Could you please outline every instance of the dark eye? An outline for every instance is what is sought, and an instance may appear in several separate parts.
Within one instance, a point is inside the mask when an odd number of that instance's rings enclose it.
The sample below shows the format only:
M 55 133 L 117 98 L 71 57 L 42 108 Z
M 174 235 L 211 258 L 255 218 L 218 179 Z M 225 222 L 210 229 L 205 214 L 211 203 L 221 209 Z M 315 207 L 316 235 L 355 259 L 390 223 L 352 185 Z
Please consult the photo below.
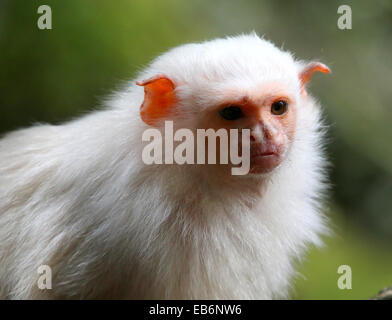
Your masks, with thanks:
M 220 116 L 225 119 L 228 120 L 236 120 L 244 116 L 243 115 L 242 109 L 236 106 L 229 106 L 219 111 Z
M 275 115 L 280 115 L 284 114 L 287 110 L 288 103 L 287 102 L 283 100 L 279 100 L 272 103 L 271 108 L 271 113 Z

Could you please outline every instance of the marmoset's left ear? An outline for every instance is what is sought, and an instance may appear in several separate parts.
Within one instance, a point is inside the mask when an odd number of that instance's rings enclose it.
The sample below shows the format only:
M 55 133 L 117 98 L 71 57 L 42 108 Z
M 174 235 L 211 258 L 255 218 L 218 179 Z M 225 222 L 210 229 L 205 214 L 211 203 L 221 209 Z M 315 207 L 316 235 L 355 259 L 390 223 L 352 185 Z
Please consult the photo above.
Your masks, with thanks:
M 142 120 L 147 124 L 153 126 L 160 120 L 164 119 L 169 113 L 171 108 L 175 105 L 176 99 L 174 91 L 175 87 L 174 83 L 165 75 L 159 74 L 149 79 L 142 81 L 137 81 L 136 84 L 144 87 L 144 100 L 141 106 L 140 113 Z
M 302 70 L 299 75 L 299 77 L 301 84 L 301 93 L 306 95 L 305 86 L 308 81 L 314 72 L 318 71 L 324 73 L 329 73 L 331 72 L 329 68 L 325 65 L 323 63 L 317 62 L 311 62 L 305 66 Z

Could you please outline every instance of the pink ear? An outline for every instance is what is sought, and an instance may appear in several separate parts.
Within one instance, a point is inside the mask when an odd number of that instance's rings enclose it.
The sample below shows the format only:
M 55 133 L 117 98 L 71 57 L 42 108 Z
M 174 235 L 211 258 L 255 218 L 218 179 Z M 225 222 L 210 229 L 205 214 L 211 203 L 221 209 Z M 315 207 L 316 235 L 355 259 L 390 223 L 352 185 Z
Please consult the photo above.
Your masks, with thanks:
M 301 84 L 301 92 L 305 94 L 305 85 L 310 78 L 314 72 L 318 71 L 324 73 L 329 73 L 331 72 L 329 68 L 325 65 L 319 62 L 311 62 L 300 72 L 299 77 Z
M 144 87 L 145 94 L 144 99 L 140 112 L 142 120 L 147 124 L 153 126 L 157 121 L 165 118 L 168 114 L 170 110 L 176 102 L 176 98 L 174 92 L 175 86 L 173 82 L 165 75 L 159 74 L 149 79 L 142 81 L 137 81 L 136 84 Z

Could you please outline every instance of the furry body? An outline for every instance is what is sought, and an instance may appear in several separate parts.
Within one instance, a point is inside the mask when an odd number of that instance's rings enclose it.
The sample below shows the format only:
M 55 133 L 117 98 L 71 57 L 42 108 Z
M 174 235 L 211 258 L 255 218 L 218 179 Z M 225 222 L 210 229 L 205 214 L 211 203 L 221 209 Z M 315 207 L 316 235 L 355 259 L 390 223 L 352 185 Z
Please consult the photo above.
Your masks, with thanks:
M 266 81 L 282 81 L 296 93 L 297 123 L 295 135 L 285 159 L 279 167 L 267 175 L 229 176 L 215 176 L 211 170 L 202 166 L 159 165 L 147 166 L 142 161 L 142 133 L 148 126 L 140 120 L 139 111 L 143 98 L 143 90 L 132 83 L 107 102 L 107 108 L 71 122 L 56 126 L 42 125 L 10 133 L 0 140 L 0 297 L 13 299 L 50 298 L 251 299 L 287 298 L 294 271 L 293 263 L 296 258 L 301 258 L 307 245 L 320 243 L 318 235 L 325 229 L 320 209 L 320 197 L 324 189 L 324 162 L 321 146 L 322 138 L 319 107 L 311 97 L 300 95 L 300 86 L 297 74 L 303 65 L 255 34 L 178 47 L 157 58 L 138 78 L 164 73 L 180 84 L 177 91 L 182 118 L 177 126 L 195 128 L 204 109 L 222 96 L 228 87 L 244 92 Z M 52 290 L 40 290 L 37 286 L 39 265 L 50 265 L 53 273 Z

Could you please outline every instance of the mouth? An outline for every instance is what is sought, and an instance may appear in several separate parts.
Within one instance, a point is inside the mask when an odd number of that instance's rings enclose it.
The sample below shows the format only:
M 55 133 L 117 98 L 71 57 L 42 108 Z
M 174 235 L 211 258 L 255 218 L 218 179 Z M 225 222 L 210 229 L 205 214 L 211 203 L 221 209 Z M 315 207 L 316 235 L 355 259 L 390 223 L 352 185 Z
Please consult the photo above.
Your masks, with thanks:
M 258 173 L 267 172 L 272 170 L 278 166 L 281 162 L 282 161 L 281 157 L 279 153 L 271 150 L 261 150 L 258 148 L 254 148 L 256 149 L 251 150 L 250 160 L 251 168 L 251 172 L 254 173 Z
M 251 158 L 264 157 L 275 156 L 279 156 L 274 152 L 260 152 L 262 153 L 258 152 L 260 153 L 251 154 Z
M 268 148 L 263 148 L 259 145 L 255 145 L 251 147 L 250 154 L 250 158 L 269 157 L 278 157 L 279 155 L 279 154 L 278 150 L 275 150 L 275 148 L 267 147 Z

